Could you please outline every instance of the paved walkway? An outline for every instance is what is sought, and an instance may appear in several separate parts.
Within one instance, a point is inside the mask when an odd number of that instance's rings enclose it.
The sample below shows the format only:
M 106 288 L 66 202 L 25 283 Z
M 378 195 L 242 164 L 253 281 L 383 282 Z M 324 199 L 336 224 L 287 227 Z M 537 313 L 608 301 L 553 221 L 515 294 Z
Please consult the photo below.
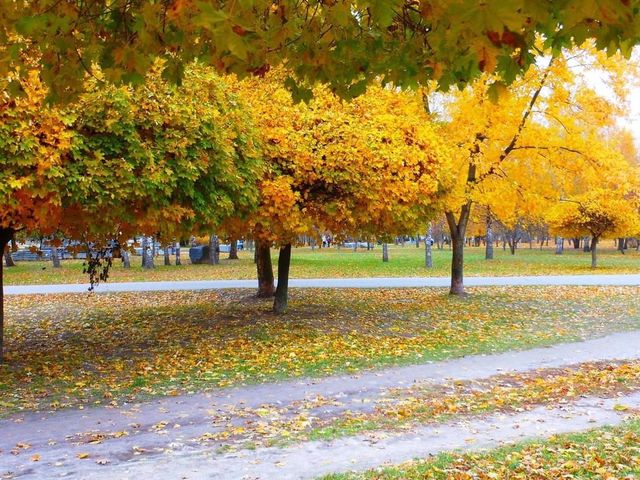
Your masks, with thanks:
M 210 452 L 169 452 L 155 458 L 147 458 L 129 464 L 123 463 L 109 470 L 93 466 L 81 473 L 85 480 L 97 480 L 153 478 L 155 480 L 194 479 L 239 480 L 311 480 L 327 474 L 352 470 L 360 471 L 376 467 L 385 463 L 396 464 L 453 450 L 472 450 L 495 447 L 508 443 L 607 426 L 618 425 L 631 414 L 617 411 L 616 404 L 631 408 L 640 407 L 640 392 L 623 397 L 604 399 L 592 397 L 556 408 L 539 407 L 534 410 L 513 415 L 495 414 L 482 418 L 420 427 L 407 434 L 377 438 L 358 436 L 327 442 L 319 441 L 307 442 L 292 448 L 263 448 L 245 451 L 240 454 L 215 455 Z
M 366 411 L 376 408 L 372 399 L 383 397 L 387 388 L 410 387 L 416 382 L 442 384 L 455 380 L 476 380 L 498 374 L 556 367 L 582 362 L 640 358 L 640 332 L 626 332 L 586 341 L 492 355 L 478 355 L 446 361 L 315 379 L 300 379 L 270 384 L 231 388 L 196 394 L 162 398 L 144 403 L 124 405 L 118 408 L 102 407 L 44 413 L 24 413 L 0 421 L 0 477 L 8 471 L 21 478 L 131 478 L 147 475 L 153 478 L 219 478 L 232 479 L 313 478 L 321 473 L 369 467 L 387 460 L 398 462 L 452 448 L 493 444 L 557 432 L 577 430 L 621 421 L 623 414 L 613 409 L 613 400 L 602 403 L 595 399 L 585 399 L 572 406 L 508 416 L 497 416 L 437 426 L 427 426 L 406 434 L 371 443 L 370 437 L 358 437 L 330 442 L 310 442 L 284 449 L 267 448 L 224 454 L 217 452 L 218 443 L 207 447 L 194 440 L 203 435 L 219 432 L 244 422 L 262 422 L 264 418 L 250 418 L 251 409 L 277 409 L 277 417 L 300 413 L 301 405 L 321 396 L 326 400 L 317 407 L 305 407 L 313 415 L 333 416 L 343 410 Z M 616 402 L 640 407 L 640 394 L 627 399 L 617 398 Z M 78 454 L 90 454 L 85 460 L 78 459 Z M 517 424 L 524 426 L 516 432 L 512 427 Z M 467 438 L 475 438 L 473 445 L 466 442 Z M 37 453 L 39 461 L 30 461 Z M 103 458 L 109 465 L 98 464 Z M 30 445 L 26 450 L 17 445 Z
M 532 276 L 476 277 L 465 277 L 466 287 L 481 286 L 640 286 L 640 274 L 618 274 L 616 275 L 578 275 Z M 449 287 L 450 277 L 378 277 L 374 278 L 290 279 L 289 286 L 295 288 L 408 288 L 431 287 Z M 113 292 L 173 291 L 184 290 L 237 289 L 257 289 L 257 280 L 208 280 L 202 281 L 125 282 L 121 283 L 103 283 L 97 286 L 95 291 L 104 293 Z M 56 285 L 39 285 L 5 286 L 5 295 L 31 294 L 80 293 L 87 292 L 89 284 L 58 284 Z

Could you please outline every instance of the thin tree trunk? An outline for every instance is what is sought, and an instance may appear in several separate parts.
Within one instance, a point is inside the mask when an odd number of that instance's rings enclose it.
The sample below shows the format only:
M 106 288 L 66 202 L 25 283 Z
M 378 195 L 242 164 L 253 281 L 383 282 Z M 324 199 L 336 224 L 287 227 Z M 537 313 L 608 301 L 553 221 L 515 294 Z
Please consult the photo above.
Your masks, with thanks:
M 130 260 L 130 256 L 128 251 L 123 251 L 125 250 L 121 251 L 122 263 L 123 261 L 123 266 L 125 269 L 129 269 L 131 267 Z
M 6 251 L 4 253 L 4 258 L 6 265 L 6 267 L 12 267 L 16 266 L 15 262 L 13 259 L 11 249 L 8 249 L 8 243 L 6 247 L 5 246 Z
M 141 241 L 141 254 L 142 258 L 141 263 L 142 268 L 146 268 L 147 262 L 147 238 L 146 236 L 142 236 Z
M 491 215 L 487 215 L 486 224 L 487 225 L 486 229 L 485 256 L 485 260 L 492 260 L 494 257 L 494 251 L 493 242 L 494 240 L 493 235 Z
M 10 251 L 6 252 L 5 251 L 4 258 L 6 266 L 7 267 L 11 267 L 15 266 L 15 263 L 13 259 Z
M 388 245 L 387 243 L 383 243 L 382 246 L 382 261 L 384 262 L 388 262 L 389 260 L 388 249 Z
M 288 287 L 291 253 L 291 244 L 286 244 L 280 248 L 278 263 L 278 281 L 274 299 L 273 310 L 276 314 L 281 314 L 286 312 L 288 304 Z
M 166 266 L 170 266 L 171 264 L 170 259 L 169 244 L 166 244 L 163 250 L 164 254 L 164 265 Z
M 228 259 L 233 260 L 237 260 L 239 259 L 238 255 L 237 244 L 237 239 L 235 238 L 231 238 L 230 241 L 230 249 Z
M 451 273 L 451 283 L 450 294 L 455 295 L 464 295 L 464 282 L 463 278 L 464 266 L 464 238 L 452 235 L 452 243 L 453 251 Z
M 432 245 L 433 241 L 432 236 L 432 227 L 431 222 L 428 227 L 427 233 L 425 239 L 425 268 L 433 268 L 432 249 Z
M 417 234 L 415 235 L 416 241 L 416 248 L 420 249 L 420 238 L 419 234 Z
M 219 264 L 219 239 L 217 235 L 211 234 L 209 238 L 209 264 L 214 265 Z
M 255 256 L 257 268 L 258 284 L 258 291 L 257 296 L 260 298 L 269 298 L 274 296 L 275 292 L 274 278 L 273 271 L 270 248 L 270 244 L 266 242 L 257 240 L 255 243 Z
M 178 241 L 176 242 L 175 243 L 175 264 L 176 266 L 180 266 L 181 264 L 181 249 L 180 242 Z
M 563 237 L 557 237 L 556 240 L 556 252 L 555 250 L 556 255 L 560 255 L 563 253 L 564 241 Z
M 0 260 L 0 364 L 3 363 L 4 357 L 4 305 L 3 274 L 3 265 Z M 0 251 L 4 251 L 9 241 L 13 237 L 14 231 L 11 229 L 4 229 L 0 229 Z
M 617 249 L 619 251 L 623 254 L 625 253 L 626 245 L 626 238 L 618 238 L 618 242 Z
M 143 239 L 143 247 L 142 252 L 143 254 L 142 265 L 144 269 L 152 269 L 155 267 L 152 246 L 149 244 L 153 241 L 152 237 L 148 237 L 144 236 Z
M 450 295 L 464 295 L 464 255 L 465 235 L 466 229 L 470 214 L 472 203 L 468 202 L 462 208 L 457 223 L 453 212 L 445 212 L 451 235 L 452 258 L 451 271 L 451 280 Z M 475 178 L 474 173 L 470 168 L 469 178 Z
M 11 239 L 11 248 L 9 248 L 9 244 L 6 245 L 3 250 L 4 250 L 4 256 L 6 264 L 6 267 L 12 267 L 16 266 L 14 259 L 13 261 L 12 253 L 13 251 L 17 251 L 16 245 L 15 234 Z
M 61 268 L 60 256 L 59 255 L 58 247 L 54 246 L 53 245 L 51 252 L 53 267 L 54 268 Z
M 595 269 L 597 266 L 597 248 L 598 238 L 594 236 L 593 238 L 592 236 L 591 247 L 591 268 Z
M 583 252 L 586 253 L 590 252 L 591 251 L 590 242 L 590 237 L 584 237 L 583 242 Z

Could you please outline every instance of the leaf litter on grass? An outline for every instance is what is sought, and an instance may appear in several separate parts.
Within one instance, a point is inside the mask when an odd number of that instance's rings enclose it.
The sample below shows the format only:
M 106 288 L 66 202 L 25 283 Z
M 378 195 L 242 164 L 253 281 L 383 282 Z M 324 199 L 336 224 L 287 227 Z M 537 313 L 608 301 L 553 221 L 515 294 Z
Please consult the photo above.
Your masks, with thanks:
M 469 289 L 472 294 L 465 299 L 452 298 L 439 289 L 332 290 L 328 289 L 292 290 L 289 314 L 282 316 L 272 315 L 269 301 L 258 301 L 245 291 L 158 292 L 105 294 L 70 294 L 39 296 L 7 297 L 6 363 L 0 367 L 0 414 L 20 410 L 51 409 L 92 404 L 112 404 L 159 395 L 171 395 L 298 376 L 321 376 L 389 365 L 417 363 L 466 355 L 545 345 L 639 328 L 638 287 L 506 287 Z

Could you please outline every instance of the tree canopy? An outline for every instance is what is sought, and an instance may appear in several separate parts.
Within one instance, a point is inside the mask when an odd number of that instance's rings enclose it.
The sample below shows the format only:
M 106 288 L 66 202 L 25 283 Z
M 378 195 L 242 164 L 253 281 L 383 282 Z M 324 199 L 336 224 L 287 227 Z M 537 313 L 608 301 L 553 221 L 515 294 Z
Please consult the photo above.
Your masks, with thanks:
M 472 0 L 350 0 L 246 0 L 240 1 L 158 0 L 119 0 L 84 2 L 73 0 L 44 0 L 25 2 L 0 0 L 0 77 L 17 67 L 38 62 L 43 66 L 43 77 L 55 95 L 64 97 L 81 88 L 84 73 L 95 63 L 101 66 L 108 80 L 141 82 L 157 57 L 165 58 L 163 75 L 179 83 L 188 62 L 195 59 L 214 66 L 220 71 L 260 75 L 285 61 L 298 78 L 327 82 L 343 96 L 352 97 L 364 92 L 366 84 L 375 79 L 409 87 L 435 78 L 443 89 L 455 84 L 462 85 L 484 72 L 496 72 L 508 84 L 535 61 L 537 35 L 542 35 L 546 46 L 558 54 L 560 49 L 580 44 L 588 38 L 594 38 L 598 48 L 612 53 L 620 49 L 626 55 L 640 39 L 639 4 L 637 0 L 558 0 L 542 2 L 531 0 L 491 0 L 483 2 Z M 291 89 L 302 96 L 309 92 L 290 80 Z

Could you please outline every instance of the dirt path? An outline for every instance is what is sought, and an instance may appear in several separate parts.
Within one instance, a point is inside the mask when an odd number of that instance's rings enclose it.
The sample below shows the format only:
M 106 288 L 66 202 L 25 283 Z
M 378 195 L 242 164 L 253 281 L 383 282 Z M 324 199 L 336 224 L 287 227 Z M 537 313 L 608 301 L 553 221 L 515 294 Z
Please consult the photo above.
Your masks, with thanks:
M 128 478 L 127 468 L 133 477 L 152 468 L 165 469 L 169 478 L 239 478 L 244 478 L 244 469 L 263 465 L 245 474 L 252 478 L 296 478 L 297 470 L 308 463 L 314 475 L 320 472 L 370 466 L 391 459 L 405 459 L 424 454 L 423 449 L 460 447 L 447 441 L 463 438 L 462 426 L 453 424 L 447 427 L 425 427 L 406 436 L 370 441 L 370 436 L 337 441 L 330 444 L 309 442 L 300 447 L 283 450 L 263 449 L 224 454 L 215 453 L 220 443 L 209 446 L 195 440 L 247 422 L 248 409 L 264 410 L 266 416 L 287 418 L 303 411 L 314 416 L 332 416 L 344 410 L 369 411 L 376 404 L 370 400 L 383 395 L 387 388 L 411 386 L 415 382 L 443 383 L 452 379 L 461 380 L 483 379 L 497 374 L 563 366 L 582 362 L 640 358 L 640 332 L 627 332 L 587 341 L 496 355 L 473 356 L 449 361 L 318 379 L 306 379 L 270 384 L 242 387 L 183 396 L 167 397 L 146 403 L 127 405 L 117 408 L 90 408 L 49 413 L 25 413 L 0 421 L 0 476 L 27 478 L 88 478 L 89 474 L 111 478 Z M 601 405 L 595 399 L 578 402 L 571 414 L 559 408 L 556 415 L 543 408 L 538 414 L 547 417 L 544 427 L 573 430 L 620 421 L 621 414 L 613 411 L 608 400 Z M 514 433 L 508 427 L 494 437 L 491 429 L 503 422 L 526 424 L 535 411 L 508 418 L 494 417 L 470 422 L 471 431 L 485 432 L 472 445 L 477 445 L 492 437 L 499 441 L 517 439 L 520 433 L 535 434 L 534 427 L 542 425 L 539 417 L 527 428 Z M 636 406 L 640 397 L 632 396 L 624 401 Z M 190 476 L 192 465 L 201 472 Z M 383 440 L 385 445 L 384 456 L 379 448 Z M 593 426 L 585 418 L 595 419 Z M 325 471 L 319 467 L 328 461 Z M 278 461 L 290 466 L 287 470 Z

